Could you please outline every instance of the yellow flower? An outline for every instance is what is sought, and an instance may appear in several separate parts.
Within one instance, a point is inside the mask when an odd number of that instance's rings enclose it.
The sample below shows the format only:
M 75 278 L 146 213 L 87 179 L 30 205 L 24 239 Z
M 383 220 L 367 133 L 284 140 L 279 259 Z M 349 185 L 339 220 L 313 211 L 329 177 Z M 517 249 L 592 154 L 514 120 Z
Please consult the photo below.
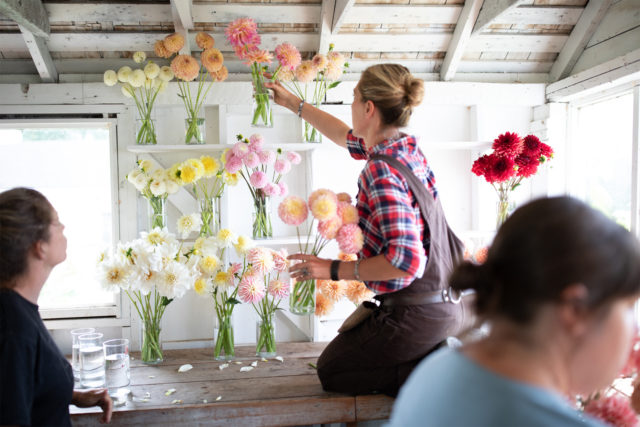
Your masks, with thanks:
M 197 172 L 195 168 L 189 164 L 184 164 L 179 168 L 180 172 L 180 178 L 183 183 L 186 184 L 192 183 L 197 180 Z
M 164 237 L 163 233 L 154 229 L 147 234 L 146 239 L 150 244 L 157 246 L 165 243 L 166 241 Z
M 217 256 L 213 255 L 209 255 L 200 259 L 199 264 L 200 269 L 205 273 L 210 275 L 214 274 L 221 264 L 220 260 Z
M 150 61 L 144 68 L 144 72 L 147 78 L 151 79 L 155 79 L 159 74 L 160 70 L 160 67 L 156 64 Z
M 104 74 L 103 79 L 104 83 L 108 86 L 114 86 L 118 81 L 117 73 L 113 70 L 106 70 Z
M 215 176 L 220 169 L 220 164 L 217 160 L 212 157 L 207 155 L 200 156 L 200 161 L 204 168 L 204 177 L 211 177 Z
M 153 167 L 153 163 L 151 160 L 145 159 L 143 160 L 139 160 L 138 163 L 139 168 L 144 172 L 148 173 Z
M 225 271 L 219 271 L 215 276 L 213 280 L 214 285 L 218 287 L 227 287 L 231 282 L 232 277 L 229 272 Z
M 192 158 L 193 159 L 188 159 L 187 162 L 195 169 L 196 173 L 196 180 L 200 179 L 204 174 L 205 172 L 205 168 L 203 164 L 200 160 Z
M 242 256 L 246 254 L 248 250 L 249 250 L 254 247 L 254 242 L 249 238 L 245 236 L 238 236 L 237 242 L 234 245 L 234 247 L 239 256 Z
M 223 179 L 225 183 L 225 184 L 233 186 L 237 185 L 239 179 L 237 173 L 232 173 L 234 174 L 225 171 L 223 174 Z
M 204 278 L 200 277 L 195 281 L 194 286 L 194 290 L 200 295 L 205 295 L 207 292 L 207 282 Z
M 221 248 L 222 247 L 227 247 L 231 246 L 236 239 L 235 233 L 228 229 L 224 228 L 225 229 L 222 229 L 218 232 L 216 237 Z

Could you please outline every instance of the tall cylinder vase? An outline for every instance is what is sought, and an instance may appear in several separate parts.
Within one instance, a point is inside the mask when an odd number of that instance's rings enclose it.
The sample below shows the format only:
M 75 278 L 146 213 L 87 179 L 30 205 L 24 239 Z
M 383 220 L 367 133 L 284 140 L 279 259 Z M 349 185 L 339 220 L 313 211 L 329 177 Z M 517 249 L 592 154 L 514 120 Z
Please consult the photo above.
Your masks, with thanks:
M 509 199 L 509 195 L 508 191 L 503 193 L 499 193 L 499 199 L 497 203 L 496 214 L 497 212 L 496 225 L 496 230 L 500 228 L 500 227 L 507 219 L 515 209 L 515 203 Z
M 322 143 L 322 134 L 314 127 L 308 122 L 303 120 L 303 142 L 308 143 Z
M 224 315 L 221 317 L 216 316 L 214 327 L 214 360 L 225 361 L 235 359 L 235 347 L 232 315 Z
M 149 230 L 156 228 L 164 228 L 167 226 L 166 205 L 166 197 L 151 196 L 153 197 L 148 198 L 149 214 Z
M 157 319 L 151 318 L 140 319 L 142 324 L 141 331 L 141 359 L 144 364 L 160 364 L 163 360 L 163 352 L 161 336 L 162 326 L 161 318 Z
M 274 313 L 269 313 L 263 318 L 259 319 L 256 325 L 256 356 L 267 358 L 271 358 L 276 356 L 276 330 Z
M 201 117 L 189 117 L 185 119 L 185 144 L 192 145 L 205 144 L 205 119 Z
M 199 236 L 204 237 L 215 236 L 220 229 L 221 220 L 220 216 L 221 208 L 221 197 L 209 197 L 203 196 L 198 199 L 202 224 Z
M 294 282 L 292 286 L 292 290 L 289 297 L 290 303 L 290 312 L 299 315 L 307 315 L 315 313 L 315 297 L 316 281 L 312 279 L 313 280 L 306 280 L 299 282 Z
M 136 119 L 136 145 L 153 145 L 157 144 L 155 120 L 148 117 Z
M 273 237 L 273 231 L 270 214 L 270 198 L 265 195 L 261 190 L 256 190 L 256 195 L 254 199 L 254 210 L 252 218 L 253 219 L 252 234 L 254 239 L 265 239 Z

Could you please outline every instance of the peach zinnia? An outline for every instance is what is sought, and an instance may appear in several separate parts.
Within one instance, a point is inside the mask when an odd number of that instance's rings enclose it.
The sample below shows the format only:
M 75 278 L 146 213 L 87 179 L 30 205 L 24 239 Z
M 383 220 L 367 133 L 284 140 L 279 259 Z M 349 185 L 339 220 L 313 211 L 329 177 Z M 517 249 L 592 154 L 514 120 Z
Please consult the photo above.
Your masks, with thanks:
M 176 53 L 182 49 L 185 43 L 184 37 L 180 33 L 175 33 L 168 36 L 164 38 L 164 46 L 168 51 L 172 53 Z
M 204 50 L 212 48 L 215 44 L 215 41 L 213 37 L 208 34 L 204 32 L 199 32 L 196 36 L 195 40 L 198 47 Z
M 202 52 L 201 57 L 201 61 L 204 67 L 211 73 L 216 72 L 222 67 L 224 59 L 222 53 L 218 49 L 214 48 L 209 48 Z
M 182 54 L 184 55 L 179 55 L 174 58 L 171 63 L 171 68 L 177 78 L 186 81 L 191 81 L 198 77 L 200 67 L 197 61 L 190 55 L 186 55 Z

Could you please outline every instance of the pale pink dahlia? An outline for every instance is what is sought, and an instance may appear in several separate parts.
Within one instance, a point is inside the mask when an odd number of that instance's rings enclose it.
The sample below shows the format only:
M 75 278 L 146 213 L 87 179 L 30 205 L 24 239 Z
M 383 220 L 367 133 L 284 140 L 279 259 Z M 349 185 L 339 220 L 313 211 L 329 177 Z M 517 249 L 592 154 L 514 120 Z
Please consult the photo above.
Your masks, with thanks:
M 334 195 L 325 194 L 318 197 L 309 205 L 312 213 L 314 217 L 320 221 L 326 221 L 331 219 L 336 216 L 337 212 L 337 200 Z
M 240 281 L 238 288 L 238 295 L 243 302 L 248 303 L 256 303 L 260 301 L 265 295 L 265 286 L 263 280 L 258 276 L 245 274 Z
M 275 267 L 275 262 L 273 256 L 272 250 L 267 248 L 259 247 L 254 247 L 248 251 L 247 256 L 247 260 L 251 263 L 253 268 L 254 268 L 261 273 L 265 274 L 270 271 Z
M 284 197 L 285 197 L 288 195 L 289 191 L 288 187 L 286 183 L 282 181 L 281 180 L 278 184 L 280 191 L 279 196 Z
M 265 173 L 261 171 L 257 170 L 252 173 L 250 177 L 250 182 L 253 187 L 259 189 L 263 188 L 268 183 L 268 179 Z
M 300 64 L 301 60 L 301 55 L 296 47 L 288 43 L 282 43 L 275 48 L 275 53 L 278 60 L 284 69 L 293 70 Z
M 276 172 L 282 175 L 287 174 L 291 169 L 291 163 L 289 160 L 285 159 L 277 159 L 274 164 L 274 168 Z
M 258 152 L 258 155 L 260 159 L 260 162 L 265 165 L 269 165 L 274 164 L 275 160 L 276 160 L 276 156 L 275 152 L 267 150 L 266 151 L 262 151 Z
M 338 231 L 342 225 L 342 220 L 337 215 L 327 220 L 319 222 L 318 227 L 318 231 L 321 236 L 327 239 L 334 239 L 336 236 Z
M 243 160 L 249 151 L 249 146 L 248 144 L 241 141 L 237 141 L 232 148 L 233 154 Z
M 316 69 L 311 61 L 307 60 L 308 61 L 304 61 L 296 68 L 295 73 L 297 80 L 302 83 L 309 83 L 315 78 L 316 74 Z
M 305 221 L 308 215 L 308 209 L 307 205 L 303 199 L 297 196 L 292 195 L 285 198 L 278 206 L 278 215 L 283 222 L 288 225 L 298 226 Z
M 264 186 L 263 190 L 266 196 L 270 197 L 274 196 L 278 196 L 280 193 L 280 189 L 277 184 L 276 184 L 269 182 Z
M 290 151 L 286 153 L 286 158 L 292 163 L 290 164 L 296 165 L 300 164 L 301 160 L 301 157 L 299 153 L 292 151 Z
M 359 215 L 356 207 L 348 203 L 344 202 L 338 202 L 338 210 L 337 212 L 341 219 L 343 224 L 354 224 L 358 223 Z
M 316 54 L 312 59 L 311 61 L 317 71 L 323 71 L 326 67 L 328 63 L 328 60 L 326 56 L 322 54 Z
M 243 164 L 242 159 L 234 155 L 230 155 L 232 156 L 229 156 L 225 165 L 225 170 L 229 173 L 233 174 L 237 172 L 242 168 Z
M 273 251 L 272 254 L 275 265 L 275 270 L 281 272 L 287 271 L 289 266 L 289 260 L 287 259 L 288 253 L 286 249 L 283 248 L 279 251 Z
M 269 282 L 268 289 L 268 293 L 274 297 L 283 298 L 289 295 L 289 283 L 278 279 L 274 279 Z
M 584 412 L 597 418 L 612 426 L 622 426 L 629 427 L 638 426 L 638 420 L 635 413 L 630 406 L 629 398 L 616 394 L 611 396 L 601 397 L 597 399 L 590 400 L 584 408 Z
M 309 206 L 311 206 L 317 198 L 323 195 L 332 195 L 334 196 L 336 200 L 336 205 L 338 200 L 337 197 L 334 192 L 328 189 L 320 189 L 313 191 L 309 197 L 308 202 Z
M 362 231 L 356 224 L 346 224 L 341 227 L 337 234 L 336 238 L 340 251 L 347 253 L 358 253 L 362 249 L 364 238 Z
M 254 152 L 258 153 L 262 151 L 264 144 L 264 138 L 259 134 L 254 134 L 250 136 L 249 141 L 249 149 Z
M 243 163 L 247 168 L 252 169 L 256 167 L 260 164 L 260 160 L 258 155 L 254 152 L 248 152 L 243 159 Z

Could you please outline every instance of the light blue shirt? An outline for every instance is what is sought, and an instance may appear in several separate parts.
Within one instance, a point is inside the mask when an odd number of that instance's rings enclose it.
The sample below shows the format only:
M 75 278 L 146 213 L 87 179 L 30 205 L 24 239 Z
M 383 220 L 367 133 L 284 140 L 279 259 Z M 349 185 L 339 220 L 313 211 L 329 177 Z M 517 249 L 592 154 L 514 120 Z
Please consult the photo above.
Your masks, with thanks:
M 569 405 L 562 397 L 542 388 L 515 381 L 488 371 L 455 349 L 445 348 L 428 357 L 419 364 L 401 390 L 393 408 L 390 425 L 394 427 L 420 426 L 449 427 L 459 427 L 476 426 L 481 427 L 574 426 L 603 427 L 604 425 L 593 418 L 583 415 Z

